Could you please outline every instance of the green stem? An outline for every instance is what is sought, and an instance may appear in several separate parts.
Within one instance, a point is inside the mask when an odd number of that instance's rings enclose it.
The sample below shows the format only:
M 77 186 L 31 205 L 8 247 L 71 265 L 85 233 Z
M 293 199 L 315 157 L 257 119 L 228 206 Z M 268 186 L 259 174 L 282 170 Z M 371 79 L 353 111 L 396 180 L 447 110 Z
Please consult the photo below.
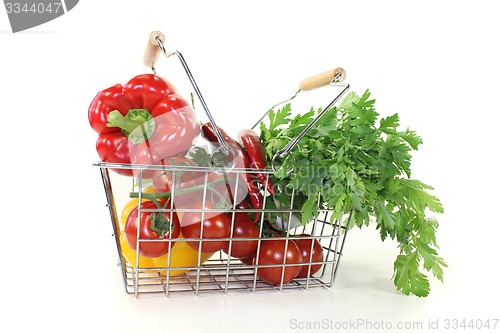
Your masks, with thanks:
M 119 127 L 129 140 L 135 144 L 145 141 L 151 137 L 155 128 L 155 122 L 153 117 L 147 109 L 130 109 L 125 117 L 117 110 L 112 111 L 108 114 L 107 121 L 107 127 Z
M 157 199 L 166 198 L 171 196 L 171 192 L 157 192 L 153 193 L 147 192 L 130 192 L 129 194 L 130 198 L 139 198 L 139 196 L 140 194 L 142 198 L 147 199 L 152 201 L 156 201 Z
M 155 201 L 162 198 L 169 198 L 172 194 L 170 190 L 165 192 L 130 192 L 129 195 L 132 198 L 139 198 L 139 194 L 141 194 L 141 197 L 148 200 Z M 178 196 L 198 191 L 204 190 L 205 184 L 201 184 L 199 185 L 184 189 L 178 188 L 175 189 L 175 195 Z M 207 187 L 212 189 L 222 198 L 223 196 L 215 190 L 214 185 L 222 183 L 226 183 L 226 179 L 221 178 L 214 181 L 207 183 Z
M 209 184 L 207 184 L 207 189 L 208 189 L 212 190 L 210 192 L 211 196 L 210 198 L 212 202 L 214 202 L 213 195 L 215 194 L 219 199 L 218 203 L 226 199 L 223 194 L 222 194 L 218 191 L 214 187 Z M 233 201 L 233 199 L 231 196 L 230 200 Z
M 155 212 L 150 215 L 151 224 L 150 228 L 158 233 L 163 238 L 165 237 L 165 233 L 170 232 L 171 222 L 165 217 L 164 213 L 160 212 Z M 175 226 L 171 227 L 175 229 Z

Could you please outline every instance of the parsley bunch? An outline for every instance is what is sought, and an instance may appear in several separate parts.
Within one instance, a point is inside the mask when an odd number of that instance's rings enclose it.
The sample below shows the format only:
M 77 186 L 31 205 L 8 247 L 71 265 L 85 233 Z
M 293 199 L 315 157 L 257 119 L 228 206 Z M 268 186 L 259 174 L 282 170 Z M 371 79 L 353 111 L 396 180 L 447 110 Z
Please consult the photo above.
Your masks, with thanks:
M 413 130 L 400 130 L 398 113 L 381 119 L 374 106 L 375 100 L 371 98 L 368 90 L 360 96 L 353 92 L 349 93 L 338 107 L 334 107 L 327 111 L 315 126 L 303 137 L 289 155 L 285 157 L 276 173 L 272 177 L 273 182 L 286 189 L 294 190 L 294 208 L 300 209 L 302 222 L 307 223 L 318 215 L 318 199 L 321 207 L 332 210 L 332 218 L 339 218 L 343 215 L 352 212 L 351 224 L 360 227 L 375 223 L 383 242 L 387 237 L 398 240 L 400 252 L 395 261 L 393 279 L 397 289 L 407 295 L 427 296 L 431 290 L 426 272 L 431 272 L 438 280 L 443 281 L 443 269 L 447 265 L 437 252 L 436 233 L 438 222 L 435 217 L 430 217 L 429 212 L 442 213 L 443 208 L 438 198 L 431 194 L 432 187 L 411 177 L 411 151 L 416 150 L 423 140 Z M 270 110 L 268 126 L 262 121 L 260 137 L 267 159 L 270 164 L 275 154 L 300 133 L 322 110 L 312 110 L 292 117 L 291 105 L 287 104 L 277 111 Z M 281 205 L 290 205 L 290 191 L 283 191 L 273 199 Z

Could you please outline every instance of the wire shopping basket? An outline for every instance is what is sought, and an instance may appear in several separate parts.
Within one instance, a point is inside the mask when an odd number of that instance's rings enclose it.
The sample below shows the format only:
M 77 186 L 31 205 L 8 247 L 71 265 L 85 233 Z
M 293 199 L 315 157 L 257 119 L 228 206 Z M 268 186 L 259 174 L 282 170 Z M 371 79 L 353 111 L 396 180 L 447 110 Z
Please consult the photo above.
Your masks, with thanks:
M 137 296 L 160 294 L 168 296 L 190 294 L 241 292 L 255 292 L 277 290 L 307 289 L 317 287 L 329 288 L 333 285 L 343 251 L 351 216 L 348 211 L 341 219 L 332 219 L 332 211 L 321 207 L 318 200 L 318 216 L 306 224 L 298 223 L 296 216 L 300 214 L 300 209 L 291 208 L 297 194 L 291 189 L 290 204 L 283 208 L 279 205 L 269 205 L 265 202 L 273 200 L 267 186 L 276 170 L 275 162 L 287 156 L 290 152 L 326 111 L 333 107 L 350 87 L 342 82 L 346 73 L 340 68 L 317 75 L 301 82 L 299 90 L 290 98 L 273 106 L 272 109 L 295 98 L 300 92 L 326 85 L 341 87 L 341 91 L 303 131 L 274 156 L 272 165 L 266 169 L 242 168 L 236 162 L 236 155 L 217 126 L 181 53 L 177 51 L 168 53 L 164 45 L 165 39 L 162 33 L 156 31 L 151 34 L 143 61 L 156 73 L 154 66 L 160 52 L 168 58 L 174 55 L 178 57 L 211 124 L 219 145 L 202 148 L 208 157 L 206 165 L 175 163 L 157 165 L 129 164 L 98 162 L 92 164 L 100 169 L 119 258 L 119 263 L 126 293 Z M 163 238 L 155 239 L 143 238 L 137 226 L 136 249 L 160 245 L 167 249 L 165 254 L 155 258 L 143 256 L 139 251 L 132 250 L 124 232 L 127 215 L 131 215 L 132 207 L 136 207 L 136 225 L 140 224 L 141 216 L 163 215 L 170 228 Z M 299 240 L 305 244 L 307 260 L 290 261 L 287 255 L 273 262 L 266 262 L 261 254 L 270 250 L 270 242 L 278 242 L 286 254 Z M 245 178 L 264 175 L 266 181 L 259 188 L 263 199 L 262 208 L 241 205 L 246 195 Z M 238 228 L 235 223 L 241 214 L 252 217 L 258 231 L 251 236 L 237 237 Z M 230 232 L 224 236 L 209 234 L 205 221 L 215 221 L 222 216 L 230 222 Z M 171 186 L 165 193 L 154 192 L 152 175 L 160 175 L 169 179 Z M 184 225 L 176 222 L 188 220 L 187 216 L 196 216 L 203 222 L 196 225 L 196 236 L 188 235 Z M 236 254 L 241 246 L 254 246 L 254 255 L 247 257 Z M 269 238 L 266 221 L 274 219 L 273 227 L 280 230 L 279 234 Z M 187 176 L 194 181 L 187 187 L 176 187 Z M 117 169 L 127 169 L 133 171 L 134 177 L 123 176 Z M 218 159 L 221 155 L 230 158 L 224 163 Z M 215 197 L 220 204 L 206 204 Z M 202 202 L 199 206 L 191 204 L 195 202 Z M 181 233 L 175 233 L 176 228 L 180 228 Z M 252 129 L 262 121 L 263 116 Z

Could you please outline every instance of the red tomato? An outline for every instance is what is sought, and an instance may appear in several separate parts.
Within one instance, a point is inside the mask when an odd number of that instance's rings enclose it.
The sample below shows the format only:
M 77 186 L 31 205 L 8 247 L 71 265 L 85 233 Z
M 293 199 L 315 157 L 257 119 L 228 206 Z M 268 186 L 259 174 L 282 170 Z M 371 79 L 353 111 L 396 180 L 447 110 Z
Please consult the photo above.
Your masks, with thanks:
M 208 201 L 220 203 L 221 206 L 229 210 L 233 201 L 233 193 L 234 189 L 229 185 L 231 181 L 228 175 L 220 175 L 214 172 L 210 172 L 208 175 L 208 183 L 210 183 L 207 188 L 206 195 Z M 232 182 L 234 183 L 234 179 Z
M 254 263 L 255 256 L 250 256 L 252 257 L 243 258 L 239 258 L 239 259 L 243 264 L 248 265 L 253 265 Z
M 298 275 L 301 270 L 301 265 L 293 266 L 259 267 L 262 265 L 277 264 L 282 265 L 283 263 L 288 264 L 298 264 L 302 263 L 302 260 L 300 251 L 296 244 L 289 238 L 288 243 L 286 254 L 285 252 L 286 240 L 269 238 L 261 242 L 260 251 L 256 260 L 256 264 L 258 265 L 257 272 L 258 277 L 264 281 L 276 285 L 280 285 L 282 275 L 283 273 L 283 284 L 288 283 Z
M 245 210 L 252 210 L 254 209 L 250 201 L 249 197 L 246 197 L 244 200 L 235 205 L 235 219 L 239 216 L 250 216 L 251 220 L 255 222 L 255 212 Z
M 228 173 L 224 174 L 219 174 L 214 172 L 210 172 L 208 176 L 208 180 L 211 184 L 207 190 L 207 196 L 213 200 L 219 202 L 224 202 L 225 208 L 230 209 L 232 208 L 234 203 L 239 203 L 244 202 L 246 195 L 247 197 L 248 192 L 245 187 L 245 185 L 240 179 L 238 183 L 238 187 L 236 187 L 237 178 L 237 174 L 233 172 Z M 249 208 L 253 208 L 251 207 L 246 207 L 243 209 Z
M 182 232 L 185 238 L 202 238 L 201 252 L 215 252 L 220 250 L 227 245 L 231 230 L 231 219 L 224 213 L 216 211 L 213 211 L 213 206 L 207 202 L 204 206 L 201 201 L 198 201 L 188 208 L 194 210 L 184 213 L 181 224 Z M 193 249 L 198 250 L 200 242 L 198 241 L 186 241 Z M 227 238 L 224 240 L 216 240 L 221 238 Z M 199 210 L 204 209 L 204 214 Z M 201 223 L 202 219 L 203 214 L 203 223 Z
M 224 175 L 220 175 L 214 172 L 199 171 L 178 169 L 176 170 L 169 169 L 165 170 L 155 171 L 155 176 L 153 179 L 153 186 L 157 192 L 173 192 L 174 198 L 174 206 L 177 208 L 186 208 L 194 202 L 201 200 L 203 198 L 205 191 L 204 187 L 206 186 L 206 197 L 213 202 L 217 202 L 223 204 L 225 208 L 230 209 L 234 200 L 234 195 L 238 190 L 238 200 L 242 200 L 242 196 L 247 195 L 241 184 L 237 190 L 235 186 L 236 176 L 234 173 Z M 165 159 L 161 161 L 161 165 L 187 167 L 194 168 L 198 166 L 194 161 L 186 157 L 173 157 Z M 194 188 L 198 188 L 197 190 L 181 193 Z
M 125 225 L 125 236 L 128 243 L 132 249 L 136 250 L 138 241 L 137 242 L 138 225 L 139 223 L 139 239 L 174 239 L 178 237 L 181 229 L 177 214 L 172 214 L 172 220 L 170 220 L 171 214 L 167 212 L 139 212 L 139 206 L 137 206 L 130 212 Z M 162 242 L 140 242 L 139 249 L 141 255 L 154 258 L 164 255 L 169 252 L 169 246 L 172 247 L 175 243 L 169 245 L 168 241 Z M 141 209 L 157 209 L 156 203 L 150 201 L 141 202 Z
M 234 220 L 233 233 L 232 238 L 230 256 L 238 258 L 245 258 L 253 256 L 256 254 L 258 245 L 258 239 L 249 239 L 245 240 L 245 238 L 259 238 L 259 230 L 256 225 L 253 221 L 248 215 L 242 213 L 238 213 L 241 215 L 236 215 Z M 222 250 L 227 254 L 229 254 L 229 242 Z
M 309 238 L 300 238 L 303 237 L 312 237 L 308 234 L 301 234 L 296 236 L 295 236 L 293 240 L 299 248 L 301 255 L 303 263 L 321 262 L 324 260 L 322 247 L 318 240 Z M 319 264 L 303 265 L 297 277 L 303 278 L 308 276 L 309 267 L 311 267 L 310 270 L 309 275 L 313 275 L 315 273 L 321 268 L 322 264 L 320 263 Z M 311 253 L 311 246 L 312 248 L 312 256 Z
M 174 188 L 173 195 L 174 204 L 176 208 L 185 208 L 194 202 L 202 198 L 203 194 L 203 186 L 205 182 L 205 172 L 196 171 L 172 170 L 163 170 L 157 172 L 157 174 L 153 179 L 153 186 L 157 192 L 172 192 L 172 188 Z M 173 166 L 196 167 L 197 165 L 190 159 L 186 157 L 172 157 L 161 161 L 161 164 L 167 166 Z M 198 191 L 190 192 L 183 194 L 176 194 L 176 191 L 188 189 L 195 187 L 195 185 L 202 188 Z

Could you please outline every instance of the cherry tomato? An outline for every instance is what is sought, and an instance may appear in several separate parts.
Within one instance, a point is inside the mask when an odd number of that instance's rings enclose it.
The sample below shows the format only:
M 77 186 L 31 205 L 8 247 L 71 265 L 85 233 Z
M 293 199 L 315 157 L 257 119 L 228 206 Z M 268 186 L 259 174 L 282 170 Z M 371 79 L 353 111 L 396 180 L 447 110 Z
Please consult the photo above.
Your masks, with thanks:
M 208 175 L 208 182 L 210 183 L 207 189 L 207 196 L 212 202 L 217 203 L 226 208 L 231 209 L 234 203 L 242 203 L 247 195 L 247 191 L 241 179 L 238 183 L 238 187 L 236 187 L 237 178 L 237 174 L 233 172 L 234 173 L 219 174 L 211 171 Z M 246 205 L 244 209 L 247 209 Z
M 241 215 L 246 216 L 250 216 L 250 217 L 255 224 L 255 212 L 250 211 L 254 209 L 250 201 L 249 197 L 246 197 L 246 198 L 237 204 L 235 206 L 235 218 L 236 218 Z
M 205 182 L 205 172 L 188 171 L 178 170 L 164 170 L 158 172 L 153 179 L 153 186 L 157 192 L 172 192 L 173 187 L 173 196 L 174 204 L 176 208 L 185 208 L 191 203 L 200 199 L 203 194 L 203 185 Z M 169 166 L 173 166 L 196 167 L 197 165 L 190 159 L 186 157 L 172 157 L 161 161 L 162 165 Z M 189 189 L 197 186 L 202 188 L 198 191 L 190 192 L 182 194 L 177 194 L 175 191 Z
M 236 180 L 236 175 L 232 173 L 221 175 L 214 172 L 198 171 L 194 170 L 183 170 L 179 169 L 175 170 L 157 170 L 153 182 L 153 186 L 157 192 L 169 192 L 173 194 L 174 206 L 177 208 L 186 208 L 194 202 L 202 199 L 206 188 L 206 197 L 213 202 L 221 203 L 229 209 L 234 201 L 234 196 L 237 191 L 239 201 L 243 200 L 246 193 L 241 183 L 237 190 L 235 186 Z M 199 166 L 194 161 L 186 157 L 172 157 L 161 161 L 162 165 L 171 166 L 191 167 L 191 168 Z M 192 190 L 187 192 L 185 190 Z
M 303 237 L 312 237 L 308 234 L 301 234 L 294 237 L 293 240 L 299 248 L 301 255 L 303 263 L 310 263 L 319 262 L 319 264 L 303 265 L 297 277 L 303 278 L 308 276 L 309 266 L 310 268 L 309 276 L 315 274 L 322 266 L 321 262 L 324 260 L 322 247 L 318 240 L 309 238 L 300 238 Z M 311 253 L 311 246 L 312 248 L 312 256 Z
M 257 251 L 258 243 L 259 231 L 256 225 L 251 218 L 247 215 L 243 213 L 238 213 L 241 215 L 235 215 L 232 238 L 230 256 L 238 258 L 245 258 L 250 257 L 255 255 Z M 222 250 L 227 254 L 229 254 L 229 243 Z M 245 240 L 245 238 L 254 238 L 250 239 Z
M 180 232 L 180 224 L 177 215 L 166 212 L 156 212 L 152 211 L 139 213 L 139 206 L 137 206 L 130 212 L 125 225 L 125 236 L 131 248 L 137 250 L 137 235 L 139 227 L 139 238 L 156 240 L 161 239 L 167 239 L 163 242 L 141 242 L 139 249 L 141 255 L 152 258 L 159 257 L 169 252 L 169 247 L 172 247 L 175 243 L 169 244 L 168 239 L 173 239 L 177 238 Z M 141 203 L 141 209 L 153 210 L 158 208 L 153 201 L 146 201 Z M 169 219 L 172 214 L 172 220 Z
M 139 199 L 137 198 L 131 198 L 125 205 L 121 213 L 120 218 L 120 224 L 121 230 L 123 230 L 125 226 L 127 219 L 130 214 L 130 213 L 138 204 Z M 155 193 L 155 189 L 150 186 L 145 188 L 141 191 L 144 193 Z M 149 201 L 151 200 L 143 198 L 142 197 L 142 202 Z
M 214 211 L 212 205 L 207 202 L 204 206 L 201 200 L 188 207 L 194 211 L 185 212 L 181 220 L 182 232 L 185 238 L 195 238 L 202 239 L 201 252 L 215 252 L 220 250 L 227 245 L 231 230 L 231 220 L 226 214 L 219 211 Z M 195 250 L 199 249 L 200 241 L 187 241 L 190 246 Z M 222 238 L 226 240 L 217 240 Z M 201 222 L 203 216 L 203 223 Z
M 255 256 L 251 256 L 251 257 L 242 258 L 238 258 L 243 264 L 248 265 L 252 265 L 254 264 Z
M 272 264 L 276 265 L 291 264 L 298 264 L 302 263 L 301 252 L 293 240 L 289 239 L 286 253 L 285 254 L 286 240 L 284 239 L 275 239 L 271 238 L 261 241 L 261 245 L 259 253 L 255 263 L 258 265 L 257 272 L 258 277 L 264 281 L 276 285 L 280 285 L 282 275 L 283 273 L 283 284 L 289 283 L 292 280 L 298 275 L 301 270 L 301 265 L 291 266 L 259 267 L 262 265 L 267 265 Z

